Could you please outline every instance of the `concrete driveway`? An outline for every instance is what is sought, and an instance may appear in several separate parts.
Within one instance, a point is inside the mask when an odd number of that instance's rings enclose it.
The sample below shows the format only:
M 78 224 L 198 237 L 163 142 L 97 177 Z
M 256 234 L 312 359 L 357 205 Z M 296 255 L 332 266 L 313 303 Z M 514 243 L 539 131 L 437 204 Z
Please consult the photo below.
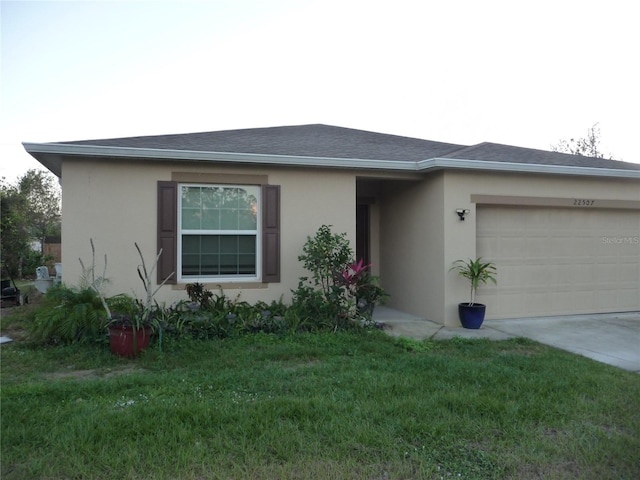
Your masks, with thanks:
M 487 338 L 495 340 L 502 340 L 515 337 L 523 337 L 627 370 L 640 373 L 640 312 L 524 318 L 501 320 L 486 320 L 481 329 L 475 330 L 447 327 L 385 307 L 376 307 L 374 319 L 385 324 L 385 331 L 391 335 L 418 338 L 448 339 L 457 336 L 467 338 Z
M 640 312 L 625 313 L 582 315 L 500 320 L 486 320 L 483 326 L 515 336 L 523 337 L 624 369 L 640 373 Z

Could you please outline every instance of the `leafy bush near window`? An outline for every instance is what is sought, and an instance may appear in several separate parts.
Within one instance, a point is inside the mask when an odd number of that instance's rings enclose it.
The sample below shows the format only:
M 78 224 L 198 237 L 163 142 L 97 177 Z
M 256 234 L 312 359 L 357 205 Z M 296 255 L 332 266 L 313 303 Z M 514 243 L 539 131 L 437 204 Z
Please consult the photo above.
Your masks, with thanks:
M 371 316 L 375 305 L 384 301 L 387 296 L 386 292 L 379 286 L 377 278 L 368 272 L 369 265 L 364 265 L 362 260 L 355 262 L 353 253 L 345 233 L 338 234 L 332 233 L 330 226 L 324 225 L 319 228 L 314 237 L 308 237 L 303 249 L 303 253 L 298 258 L 306 269 L 311 273 L 311 277 L 301 277 L 298 287 L 293 293 L 293 307 L 303 319 L 322 329 L 328 327 L 334 330 L 349 328 L 372 322 Z
M 319 228 L 314 237 L 307 237 L 307 241 L 303 247 L 303 254 L 297 258 L 302 262 L 305 269 L 311 273 L 311 283 L 315 286 L 320 288 L 325 298 L 329 299 L 333 293 L 338 293 L 341 287 L 340 282 L 340 274 L 348 264 L 352 263 L 353 253 L 345 233 L 337 234 L 332 233 L 330 226 L 324 225 Z M 305 276 L 304 281 L 309 280 Z
M 190 301 L 182 301 L 171 307 L 163 310 L 159 321 L 166 333 L 176 335 L 202 339 L 231 337 L 249 333 L 263 332 L 268 333 L 285 333 L 291 329 L 296 321 L 290 321 L 291 315 L 289 307 L 280 300 L 269 303 L 261 302 L 252 305 L 238 298 L 231 299 L 221 290 L 217 293 L 213 293 L 200 283 L 187 284 L 186 290 Z
M 301 279 L 297 288 L 293 293 L 293 300 L 291 308 L 296 314 L 300 320 L 303 330 L 322 330 L 331 329 L 336 330 L 342 327 L 350 326 L 350 322 L 346 321 L 348 308 L 343 304 L 343 300 L 339 294 L 334 291 L 329 295 L 325 295 L 322 291 L 314 288 L 310 285 L 305 283 L 305 279 Z

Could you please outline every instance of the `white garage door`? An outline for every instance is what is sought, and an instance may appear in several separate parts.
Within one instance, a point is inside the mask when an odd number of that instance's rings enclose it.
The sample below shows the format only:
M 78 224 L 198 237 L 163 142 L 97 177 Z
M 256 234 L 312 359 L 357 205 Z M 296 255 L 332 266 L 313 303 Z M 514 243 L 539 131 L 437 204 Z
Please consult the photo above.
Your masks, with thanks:
M 512 318 L 516 317 L 635 311 L 640 310 L 640 210 L 595 210 L 562 208 L 482 206 L 477 207 L 477 251 L 479 256 L 496 263 L 498 271 L 498 285 L 479 289 L 477 301 L 487 304 L 487 318 Z

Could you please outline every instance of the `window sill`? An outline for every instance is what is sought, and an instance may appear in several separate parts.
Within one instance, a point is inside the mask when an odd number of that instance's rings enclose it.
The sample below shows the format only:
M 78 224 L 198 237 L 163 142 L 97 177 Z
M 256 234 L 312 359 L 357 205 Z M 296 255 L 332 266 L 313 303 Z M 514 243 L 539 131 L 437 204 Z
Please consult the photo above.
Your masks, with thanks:
M 233 282 L 213 283 L 205 282 L 203 284 L 205 289 L 213 291 L 221 289 L 224 290 L 253 289 L 264 289 L 268 287 L 268 283 L 258 282 Z M 186 286 L 190 283 L 197 283 L 195 282 L 185 282 L 172 285 L 172 290 L 185 290 Z

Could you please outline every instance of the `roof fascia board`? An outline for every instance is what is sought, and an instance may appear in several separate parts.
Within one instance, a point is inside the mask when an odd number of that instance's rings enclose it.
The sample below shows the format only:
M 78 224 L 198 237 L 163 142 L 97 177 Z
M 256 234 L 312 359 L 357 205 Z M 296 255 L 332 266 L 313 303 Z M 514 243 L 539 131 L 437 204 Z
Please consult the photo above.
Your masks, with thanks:
M 442 158 L 435 158 L 418 161 L 391 161 L 367 159 L 289 156 L 284 155 L 250 154 L 238 153 L 120 147 L 50 143 L 22 143 L 29 154 L 44 154 L 123 158 L 146 158 L 158 160 L 191 161 L 207 161 L 288 166 L 328 167 L 423 172 L 431 170 L 450 169 L 464 169 L 505 172 L 592 176 L 627 178 L 640 178 L 640 170 L 615 169 L 553 165 Z
M 352 168 L 411 171 L 417 171 L 416 161 L 399 161 L 364 159 L 319 157 L 304 157 L 281 155 L 219 152 L 122 147 L 75 145 L 49 143 L 45 144 L 33 143 L 23 143 L 24 148 L 31 154 L 44 153 L 50 154 L 84 156 L 120 158 L 146 158 L 158 160 L 197 161 L 206 161 L 293 166 Z
M 640 178 L 640 170 L 615 169 L 556 165 L 490 161 L 441 158 L 435 158 L 418 162 L 418 170 L 423 171 L 431 169 L 465 169 L 510 172 L 553 174 L 564 175 L 599 176 L 604 177 Z

